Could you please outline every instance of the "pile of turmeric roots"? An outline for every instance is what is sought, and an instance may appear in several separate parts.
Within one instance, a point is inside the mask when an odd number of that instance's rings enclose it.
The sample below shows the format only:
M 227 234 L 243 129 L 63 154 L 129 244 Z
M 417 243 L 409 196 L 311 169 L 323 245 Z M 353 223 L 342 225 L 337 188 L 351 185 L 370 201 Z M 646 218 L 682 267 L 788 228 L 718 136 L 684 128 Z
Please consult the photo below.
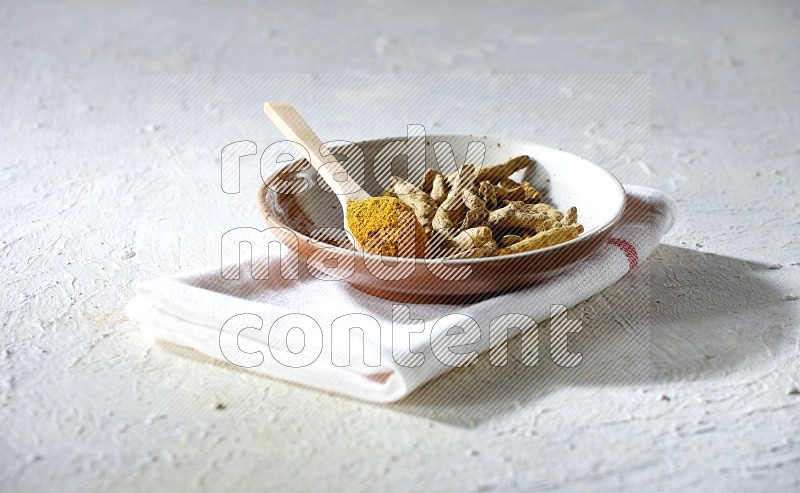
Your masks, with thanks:
M 462 165 L 458 171 L 445 175 L 434 169 L 427 169 L 420 187 L 399 177 L 392 177 L 391 188 L 384 193 L 396 197 L 410 207 L 429 239 L 428 256 L 443 257 L 450 259 L 476 258 L 512 254 L 545 248 L 574 239 L 583 231 L 583 226 L 577 222 L 577 209 L 571 206 L 564 214 L 552 206 L 542 202 L 541 193 L 528 182 L 518 182 L 509 178 L 512 174 L 536 163 L 528 155 L 513 158 L 503 163 L 477 167 L 469 164 Z

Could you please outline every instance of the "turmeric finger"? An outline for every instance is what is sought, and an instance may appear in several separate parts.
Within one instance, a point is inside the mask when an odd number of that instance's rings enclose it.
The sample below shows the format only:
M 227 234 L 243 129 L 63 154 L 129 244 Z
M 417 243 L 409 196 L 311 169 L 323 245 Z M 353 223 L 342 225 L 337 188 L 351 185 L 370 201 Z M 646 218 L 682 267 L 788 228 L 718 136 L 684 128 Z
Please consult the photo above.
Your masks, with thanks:
M 510 246 L 519 242 L 524 239 L 520 236 L 512 234 L 506 234 L 500 239 L 499 245 L 503 248 Z
M 484 207 L 478 207 L 480 208 L 471 209 L 467 210 L 464 218 L 461 224 L 461 229 L 463 230 L 483 225 L 487 220 L 489 216 L 489 211 Z
M 393 183 L 392 190 L 398 199 L 410 207 L 426 234 L 430 234 L 432 230 L 432 222 L 438 205 L 424 192 L 411 183 L 399 177 L 393 177 Z
M 568 209 L 563 221 L 565 225 L 569 225 L 576 224 L 577 222 L 577 208 L 573 206 Z
M 464 203 L 468 209 L 485 209 L 487 204 L 477 193 L 477 189 L 475 187 L 471 187 L 463 190 L 462 194 L 462 198 Z
M 424 174 L 421 190 L 430 195 L 432 199 L 438 203 L 441 203 L 447 197 L 448 189 L 444 176 L 438 171 L 429 167 Z
M 557 226 L 559 222 L 542 212 L 535 212 L 526 210 L 526 204 L 519 202 L 511 202 L 507 206 L 490 212 L 486 224 L 494 231 L 505 229 L 521 228 L 526 229 L 534 229 L 538 232 L 546 231 Z
M 455 248 L 459 250 L 466 250 L 483 246 L 493 240 L 492 233 L 488 227 L 482 226 L 466 229 L 455 236 L 448 242 L 447 246 L 451 248 Z
M 504 162 L 480 166 L 477 170 L 477 174 L 474 177 L 474 182 L 479 183 L 482 181 L 489 181 L 492 183 L 496 183 L 508 177 L 517 171 L 535 163 L 529 156 L 525 155 L 515 157 L 511 158 Z M 454 172 L 447 175 L 446 180 L 451 183 L 454 183 L 457 174 Z
M 432 189 L 430 193 L 432 199 L 440 204 L 446 199 L 449 190 L 445 180 L 444 176 L 438 173 L 433 177 Z
M 424 173 L 423 177 L 423 181 L 421 186 L 421 190 L 429 194 L 431 193 L 433 187 L 433 183 L 435 176 L 440 173 L 436 170 L 431 168 L 427 168 Z
M 541 193 L 530 185 L 528 182 L 518 183 L 510 179 L 503 179 L 496 189 L 496 193 L 499 199 L 506 203 L 512 201 L 521 201 L 534 204 L 541 201 Z
M 474 182 L 488 181 L 492 183 L 496 183 L 503 179 L 507 178 L 515 172 L 535 163 L 528 155 L 521 155 L 510 159 L 504 162 L 482 166 L 478 169 L 477 175 L 474 178 Z M 453 181 L 451 172 L 448 178 L 451 182 Z
M 479 185 L 477 191 L 478 196 L 485 202 L 487 208 L 490 210 L 497 208 L 498 202 L 497 191 L 496 193 L 495 185 L 488 181 L 482 181 Z
M 491 242 L 479 247 L 469 249 L 444 257 L 447 259 L 482 258 L 492 256 L 496 250 L 496 245 L 494 241 Z
M 564 219 L 564 215 L 554 207 L 548 204 L 540 203 L 536 204 L 526 204 L 523 209 L 528 212 L 540 213 L 544 213 L 556 221 L 560 221 Z
M 462 165 L 457 176 L 454 177 L 453 185 L 446 198 L 441 204 L 435 213 L 432 224 L 433 228 L 439 230 L 447 230 L 451 228 L 456 224 L 462 221 L 466 213 L 467 209 L 463 201 L 462 193 L 464 189 L 470 187 L 474 183 L 475 167 L 471 165 Z
M 559 227 L 547 230 L 509 246 L 497 250 L 496 255 L 504 255 L 531 251 L 544 248 L 562 243 L 577 238 L 583 230 L 582 226 L 577 224 L 567 226 Z

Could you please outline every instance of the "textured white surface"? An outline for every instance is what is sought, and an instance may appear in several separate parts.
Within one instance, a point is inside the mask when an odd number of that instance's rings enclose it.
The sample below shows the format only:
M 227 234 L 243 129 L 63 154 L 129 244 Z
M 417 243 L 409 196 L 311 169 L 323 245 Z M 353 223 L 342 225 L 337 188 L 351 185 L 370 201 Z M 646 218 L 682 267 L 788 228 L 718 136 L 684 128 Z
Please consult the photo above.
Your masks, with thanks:
M 0 89 L 2 328 L 0 335 L 0 490 L 103 489 L 175 490 L 178 486 L 235 491 L 275 489 L 504 490 L 556 489 L 797 490 L 800 486 L 800 414 L 798 338 L 800 315 L 800 195 L 799 8 L 787 2 L 740 2 L 609 2 L 585 5 L 561 2 L 529 9 L 492 3 L 424 2 L 370 7 L 239 3 L 233 7 L 161 2 L 146 6 L 44 2 L 0 6 L 2 78 Z M 543 370 L 544 392 L 535 378 L 481 397 L 454 395 L 449 410 L 434 409 L 422 399 L 392 409 L 354 402 L 228 369 L 150 343 L 122 313 L 136 281 L 209 265 L 232 216 L 258 222 L 251 200 L 219 193 L 218 144 L 262 134 L 276 138 L 256 112 L 246 116 L 208 100 L 163 101 L 158 74 L 197 72 L 344 72 L 632 72 L 650 75 L 652 128 L 649 156 L 629 177 L 672 193 L 683 210 L 678 223 L 641 274 L 589 302 L 587 311 L 619 315 L 594 321 L 592 334 L 615 333 L 630 316 L 618 293 L 650 283 L 652 375 L 646 379 Z M 366 91 L 336 103 L 309 99 L 302 104 L 318 108 L 322 131 L 361 138 L 384 132 L 337 110 L 339 105 L 368 104 Z M 577 152 L 602 162 L 618 148 L 604 137 L 602 123 L 587 122 Z M 440 131 L 475 131 L 476 121 L 441 121 Z M 426 390 L 434 394 L 463 384 L 463 372 Z M 459 115 L 478 103 L 491 116 L 486 101 L 462 101 L 451 110 Z M 225 80 L 210 76 L 211 96 L 226 92 Z M 587 335 L 587 347 L 612 339 Z M 470 426 L 442 416 L 469 415 Z M 502 112 L 493 118 L 502 131 Z

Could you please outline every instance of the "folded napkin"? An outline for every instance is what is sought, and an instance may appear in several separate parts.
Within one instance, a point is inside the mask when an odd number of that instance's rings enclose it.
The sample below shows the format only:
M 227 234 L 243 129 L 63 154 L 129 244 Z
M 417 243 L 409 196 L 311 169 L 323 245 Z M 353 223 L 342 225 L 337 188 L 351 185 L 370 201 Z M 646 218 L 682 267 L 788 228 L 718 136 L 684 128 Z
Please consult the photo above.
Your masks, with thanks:
M 247 272 L 238 280 L 223 279 L 220 267 L 208 271 L 175 275 L 140 283 L 127 313 L 155 338 L 194 349 L 228 363 L 251 368 L 266 375 L 370 401 L 385 402 L 399 400 L 427 382 L 458 366 L 473 362 L 477 354 L 490 349 L 490 331 L 506 328 L 511 335 L 525 329 L 525 321 L 541 322 L 551 317 L 551 305 L 573 306 L 613 284 L 652 252 L 673 223 L 677 205 L 660 191 L 637 186 L 626 186 L 627 204 L 624 215 L 607 244 L 563 274 L 533 286 L 484 299 L 470 305 L 404 304 L 384 300 L 358 291 L 345 282 L 316 279 L 302 269 L 298 279 L 285 279 L 276 274 L 265 280 L 253 279 Z M 270 265 L 269 273 L 280 273 L 278 259 L 269 257 L 252 261 L 254 272 L 258 262 Z

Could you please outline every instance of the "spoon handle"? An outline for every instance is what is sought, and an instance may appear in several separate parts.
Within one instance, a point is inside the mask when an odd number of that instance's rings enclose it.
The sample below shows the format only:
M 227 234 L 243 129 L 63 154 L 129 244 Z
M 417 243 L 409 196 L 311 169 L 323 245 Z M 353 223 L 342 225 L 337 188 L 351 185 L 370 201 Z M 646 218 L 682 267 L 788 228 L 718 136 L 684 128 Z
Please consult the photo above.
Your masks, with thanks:
M 309 162 L 337 196 L 341 203 L 346 206 L 346 200 L 358 200 L 371 197 L 368 193 L 350 176 L 299 114 L 291 105 L 279 102 L 266 102 L 263 109 L 266 114 L 286 138 L 294 142 L 303 154 L 308 153 Z

